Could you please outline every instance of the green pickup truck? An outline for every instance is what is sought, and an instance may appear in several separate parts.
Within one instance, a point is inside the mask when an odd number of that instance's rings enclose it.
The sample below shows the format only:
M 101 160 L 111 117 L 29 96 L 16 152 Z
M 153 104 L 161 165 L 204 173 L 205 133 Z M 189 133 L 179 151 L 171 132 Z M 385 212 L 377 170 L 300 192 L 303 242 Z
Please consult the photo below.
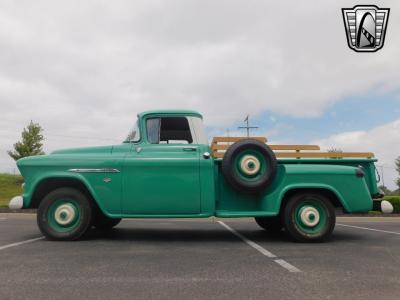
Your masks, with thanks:
M 340 208 L 346 213 L 366 212 L 372 209 L 373 198 L 381 197 L 377 184 L 373 153 L 318 152 L 319 147 L 312 145 L 269 145 L 264 137 L 248 138 L 221 137 L 212 139 L 211 146 L 206 135 L 201 114 L 194 111 L 171 111 L 161 110 L 141 113 L 126 140 L 118 145 L 58 150 L 48 155 L 29 157 L 18 160 L 17 164 L 25 182 L 20 204 L 21 208 L 37 208 L 37 222 L 42 233 L 50 240 L 78 240 L 93 226 L 99 229 L 109 229 L 117 225 L 123 218 L 159 218 L 254 217 L 258 225 L 268 231 L 284 231 L 297 242 L 315 242 L 324 240 L 331 235 L 335 225 L 335 211 Z

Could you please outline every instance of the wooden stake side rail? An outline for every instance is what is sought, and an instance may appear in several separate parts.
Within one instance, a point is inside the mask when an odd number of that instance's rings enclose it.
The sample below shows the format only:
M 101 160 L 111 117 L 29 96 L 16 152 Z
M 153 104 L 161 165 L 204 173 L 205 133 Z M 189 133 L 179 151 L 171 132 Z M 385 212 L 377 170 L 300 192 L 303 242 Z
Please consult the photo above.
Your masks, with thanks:
M 304 151 L 309 151 L 320 150 L 320 147 L 317 145 L 268 145 L 274 152 L 277 158 L 370 158 L 374 157 L 374 154 L 370 152 L 301 152 Z M 211 146 L 213 157 L 218 158 L 223 158 L 225 151 L 229 148 L 231 144 L 226 144 L 236 142 L 242 139 L 246 139 L 246 137 L 214 137 Z M 266 144 L 267 140 L 265 137 L 251 137 L 251 139 L 256 139 Z M 277 150 L 284 151 L 288 152 L 278 152 Z
M 320 147 L 317 145 L 274 145 L 268 144 L 269 147 L 273 150 L 291 150 L 295 151 L 306 150 L 320 150 Z M 216 145 L 212 145 L 212 150 L 227 150 L 230 146 L 231 145 L 225 144 L 214 144 Z
M 279 158 L 373 158 L 374 154 L 370 152 L 316 152 L 318 153 L 312 152 L 274 152 L 276 157 Z M 224 154 L 224 152 L 213 152 L 213 156 L 216 158 L 223 158 Z
M 248 137 L 214 137 L 212 141 L 212 144 L 215 144 L 223 142 L 233 143 L 239 141 L 243 139 L 248 139 Z M 267 138 L 265 137 L 251 137 L 251 139 L 255 139 L 265 143 L 267 142 Z

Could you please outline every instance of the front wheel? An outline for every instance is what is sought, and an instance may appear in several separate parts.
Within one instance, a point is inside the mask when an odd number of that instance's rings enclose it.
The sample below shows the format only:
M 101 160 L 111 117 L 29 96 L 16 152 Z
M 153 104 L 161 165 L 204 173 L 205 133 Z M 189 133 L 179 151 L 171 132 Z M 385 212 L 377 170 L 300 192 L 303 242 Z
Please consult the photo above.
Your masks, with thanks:
M 284 209 L 282 216 L 282 221 L 289 236 L 298 242 L 320 242 L 325 240 L 330 236 L 334 229 L 336 220 L 335 210 L 329 199 L 323 195 L 318 193 L 310 193 L 304 192 L 296 194 L 290 198 Z
M 82 193 L 78 190 L 71 188 L 60 188 L 51 192 L 43 198 L 39 206 L 37 214 L 37 222 L 40 230 L 47 239 L 54 240 L 74 240 L 78 239 L 89 229 L 92 222 L 92 206 L 90 200 Z

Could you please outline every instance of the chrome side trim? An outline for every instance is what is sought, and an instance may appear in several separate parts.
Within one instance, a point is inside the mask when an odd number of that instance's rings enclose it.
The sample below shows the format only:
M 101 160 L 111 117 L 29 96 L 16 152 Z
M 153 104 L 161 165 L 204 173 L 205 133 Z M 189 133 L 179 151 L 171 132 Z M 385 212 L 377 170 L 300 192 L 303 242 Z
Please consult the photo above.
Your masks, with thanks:
M 84 168 L 78 169 L 78 168 L 76 169 L 71 169 L 67 170 L 70 172 L 85 173 L 117 173 L 121 172 L 117 169 L 111 168 L 91 169 L 89 168 Z

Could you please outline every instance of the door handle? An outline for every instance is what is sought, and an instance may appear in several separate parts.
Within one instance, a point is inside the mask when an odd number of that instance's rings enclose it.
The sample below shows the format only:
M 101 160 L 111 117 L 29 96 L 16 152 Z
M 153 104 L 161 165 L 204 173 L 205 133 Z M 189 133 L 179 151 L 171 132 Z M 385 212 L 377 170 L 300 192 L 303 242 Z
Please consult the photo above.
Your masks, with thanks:
M 190 152 L 196 151 L 198 149 L 195 147 L 183 147 L 183 151 Z

